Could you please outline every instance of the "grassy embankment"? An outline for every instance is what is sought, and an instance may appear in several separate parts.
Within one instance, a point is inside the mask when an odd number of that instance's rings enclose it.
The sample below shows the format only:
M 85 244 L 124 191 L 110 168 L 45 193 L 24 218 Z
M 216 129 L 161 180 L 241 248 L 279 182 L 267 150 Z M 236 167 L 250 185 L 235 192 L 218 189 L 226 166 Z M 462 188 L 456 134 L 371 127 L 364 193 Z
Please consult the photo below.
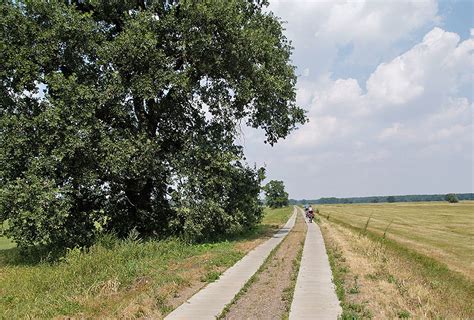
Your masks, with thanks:
M 459 204 L 437 203 L 408 203 L 357 205 L 321 205 L 322 229 L 332 266 L 339 297 L 343 302 L 344 309 L 347 316 L 383 318 L 403 317 L 426 318 L 474 318 L 474 285 L 472 265 L 473 260 L 474 202 L 464 202 Z
M 20 256 L 17 248 L 0 250 L 0 319 L 27 318 L 49 318 L 65 316 L 127 318 L 149 317 L 161 318 L 209 282 L 216 280 L 222 272 L 241 258 L 249 251 L 272 234 L 276 226 L 280 226 L 288 219 L 292 211 L 289 207 L 282 210 L 266 210 L 262 223 L 254 230 L 235 238 L 212 243 L 196 244 L 185 244 L 177 240 L 144 242 L 132 239 L 117 241 L 111 237 L 105 238 L 85 252 L 78 250 L 71 250 L 63 259 L 55 263 L 38 262 L 34 263 L 26 263 Z

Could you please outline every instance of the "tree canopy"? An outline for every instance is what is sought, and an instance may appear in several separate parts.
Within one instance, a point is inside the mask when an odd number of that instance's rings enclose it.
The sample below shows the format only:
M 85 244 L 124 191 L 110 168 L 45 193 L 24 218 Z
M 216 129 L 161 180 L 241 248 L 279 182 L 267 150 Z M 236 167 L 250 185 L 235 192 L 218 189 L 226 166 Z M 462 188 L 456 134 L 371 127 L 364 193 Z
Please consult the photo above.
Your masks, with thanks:
M 455 203 L 459 202 L 459 200 L 456 194 L 450 193 L 446 195 L 445 199 L 450 203 Z
M 264 130 L 267 143 L 273 144 L 290 133 L 297 124 L 305 121 L 304 111 L 295 104 L 295 69 L 290 63 L 291 45 L 284 35 L 281 20 L 263 9 L 267 1 L 230 0 L 226 1 L 86 1 L 11 1 L 0 3 L 0 60 L 2 64 L 0 71 L 0 222 L 8 220 L 7 235 L 13 237 L 19 245 L 56 244 L 67 246 L 89 244 L 97 230 L 112 231 L 122 237 L 134 229 L 143 234 L 162 237 L 179 234 L 193 240 L 241 230 L 255 224 L 262 214 L 257 200 L 264 171 L 244 164 L 242 147 L 234 143 L 242 123 Z
M 277 208 L 282 207 L 288 205 L 289 201 L 288 198 L 288 194 L 285 190 L 283 181 L 276 180 L 272 180 L 264 186 L 265 198 L 267 206 L 273 208 Z

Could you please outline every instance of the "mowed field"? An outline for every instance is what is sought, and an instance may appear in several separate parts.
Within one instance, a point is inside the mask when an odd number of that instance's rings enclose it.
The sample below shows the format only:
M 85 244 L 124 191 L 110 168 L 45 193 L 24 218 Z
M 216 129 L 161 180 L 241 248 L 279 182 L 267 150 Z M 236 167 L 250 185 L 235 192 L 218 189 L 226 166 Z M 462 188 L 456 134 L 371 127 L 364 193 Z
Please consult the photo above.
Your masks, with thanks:
M 465 201 L 454 204 L 443 202 L 361 204 L 327 205 L 314 205 L 320 210 L 320 214 L 324 217 L 329 216 L 329 220 L 347 224 L 363 230 L 369 218 L 368 230 L 382 235 L 388 226 L 387 237 L 405 245 L 409 248 L 435 259 L 447 265 L 452 270 L 460 272 L 469 278 L 474 280 L 474 201 Z

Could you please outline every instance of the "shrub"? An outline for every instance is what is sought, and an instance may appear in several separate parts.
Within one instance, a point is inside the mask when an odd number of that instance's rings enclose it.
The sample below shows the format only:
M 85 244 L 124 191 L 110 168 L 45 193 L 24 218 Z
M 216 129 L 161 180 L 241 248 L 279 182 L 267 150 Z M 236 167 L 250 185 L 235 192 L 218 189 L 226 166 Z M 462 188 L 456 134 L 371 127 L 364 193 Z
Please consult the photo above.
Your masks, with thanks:
M 456 195 L 456 194 L 451 193 L 446 195 L 445 200 L 449 202 L 450 203 L 455 203 L 459 202 L 459 200 L 457 196 Z

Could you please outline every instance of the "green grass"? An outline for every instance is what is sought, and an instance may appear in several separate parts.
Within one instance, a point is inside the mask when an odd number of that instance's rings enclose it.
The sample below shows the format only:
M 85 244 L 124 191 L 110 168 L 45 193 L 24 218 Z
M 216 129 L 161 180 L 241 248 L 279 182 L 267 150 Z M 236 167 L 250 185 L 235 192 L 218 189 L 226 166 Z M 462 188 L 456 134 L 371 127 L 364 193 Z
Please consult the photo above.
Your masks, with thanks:
M 0 250 L 6 249 L 10 249 L 16 246 L 16 244 L 8 238 L 0 236 Z M 2 224 L 4 225 L 0 225 L 0 235 L 2 230 L 2 229 L 6 227 L 7 226 L 7 222 L 6 221 Z
M 452 204 L 440 202 L 379 204 L 343 205 L 322 205 L 318 206 L 323 217 L 330 216 L 330 221 L 342 222 L 348 225 L 379 235 L 386 233 L 386 237 L 420 253 L 428 256 L 446 265 L 451 269 L 462 273 L 474 280 L 474 271 L 470 263 L 474 260 L 474 250 L 472 246 L 474 239 L 474 201 L 465 201 L 457 204 Z
M 371 313 L 364 304 L 358 304 L 351 302 L 346 298 L 347 294 L 353 294 L 357 292 L 346 291 L 345 284 L 347 276 L 348 268 L 346 260 L 342 255 L 340 249 L 329 244 L 325 238 L 329 262 L 332 272 L 334 285 L 335 285 L 337 297 L 341 303 L 342 313 L 340 319 L 344 320 L 365 319 L 373 318 Z
M 291 284 L 283 291 L 284 295 L 282 298 L 285 305 L 285 312 L 282 317 L 282 320 L 286 320 L 289 319 L 289 315 L 294 295 L 295 288 L 298 275 L 301 263 L 302 255 L 303 255 L 304 241 L 300 241 L 301 246 L 297 255 L 292 262 L 293 266 L 291 277 Z
M 101 297 L 106 298 L 109 293 L 114 293 L 132 287 L 138 278 L 149 278 L 155 285 L 159 286 L 169 282 L 182 283 L 187 280 L 181 275 L 169 269 L 170 265 L 185 262 L 188 258 L 205 254 L 210 255 L 210 259 L 201 261 L 205 268 L 226 267 L 236 262 L 243 255 L 234 246 L 233 242 L 223 242 L 214 244 L 188 245 L 175 240 L 170 241 L 150 241 L 145 243 L 126 241 L 117 241 L 113 246 L 109 247 L 98 244 L 92 247 L 85 253 L 77 249 L 69 251 L 62 261 L 52 265 L 48 263 L 40 263 L 34 266 L 8 265 L 8 260 L 0 264 L 2 286 L 0 290 L 0 318 L 21 318 L 30 316 L 34 318 L 50 318 L 61 315 L 73 315 L 79 312 L 83 312 L 94 315 L 100 313 L 100 306 L 96 306 L 93 301 L 94 297 Z M 167 304 L 163 303 L 157 307 L 166 310 Z
M 293 212 L 293 208 L 288 206 L 286 207 L 274 209 L 266 208 L 265 207 L 264 214 L 261 224 L 266 225 L 280 226 L 286 223 L 289 218 L 292 214 Z
M 253 241 L 266 235 L 273 229 L 268 223 L 272 224 L 276 221 L 281 221 L 283 215 L 281 210 L 266 210 L 264 220 L 259 227 L 237 237 L 212 243 L 196 244 L 187 244 L 178 240 L 150 241 L 117 240 L 110 236 L 106 237 L 86 251 L 77 249 L 69 250 L 66 255 L 54 263 L 38 262 L 25 256 L 18 248 L 0 250 L 0 319 L 33 318 L 49 318 L 78 315 L 95 318 L 105 317 L 132 318 L 152 313 L 153 317 L 160 317 L 172 310 L 168 300 L 193 283 L 216 281 L 222 272 L 244 256 L 249 245 Z
M 14 248 L 16 246 L 14 242 L 13 242 L 9 239 L 5 237 L 0 237 L 0 250 L 9 249 Z

